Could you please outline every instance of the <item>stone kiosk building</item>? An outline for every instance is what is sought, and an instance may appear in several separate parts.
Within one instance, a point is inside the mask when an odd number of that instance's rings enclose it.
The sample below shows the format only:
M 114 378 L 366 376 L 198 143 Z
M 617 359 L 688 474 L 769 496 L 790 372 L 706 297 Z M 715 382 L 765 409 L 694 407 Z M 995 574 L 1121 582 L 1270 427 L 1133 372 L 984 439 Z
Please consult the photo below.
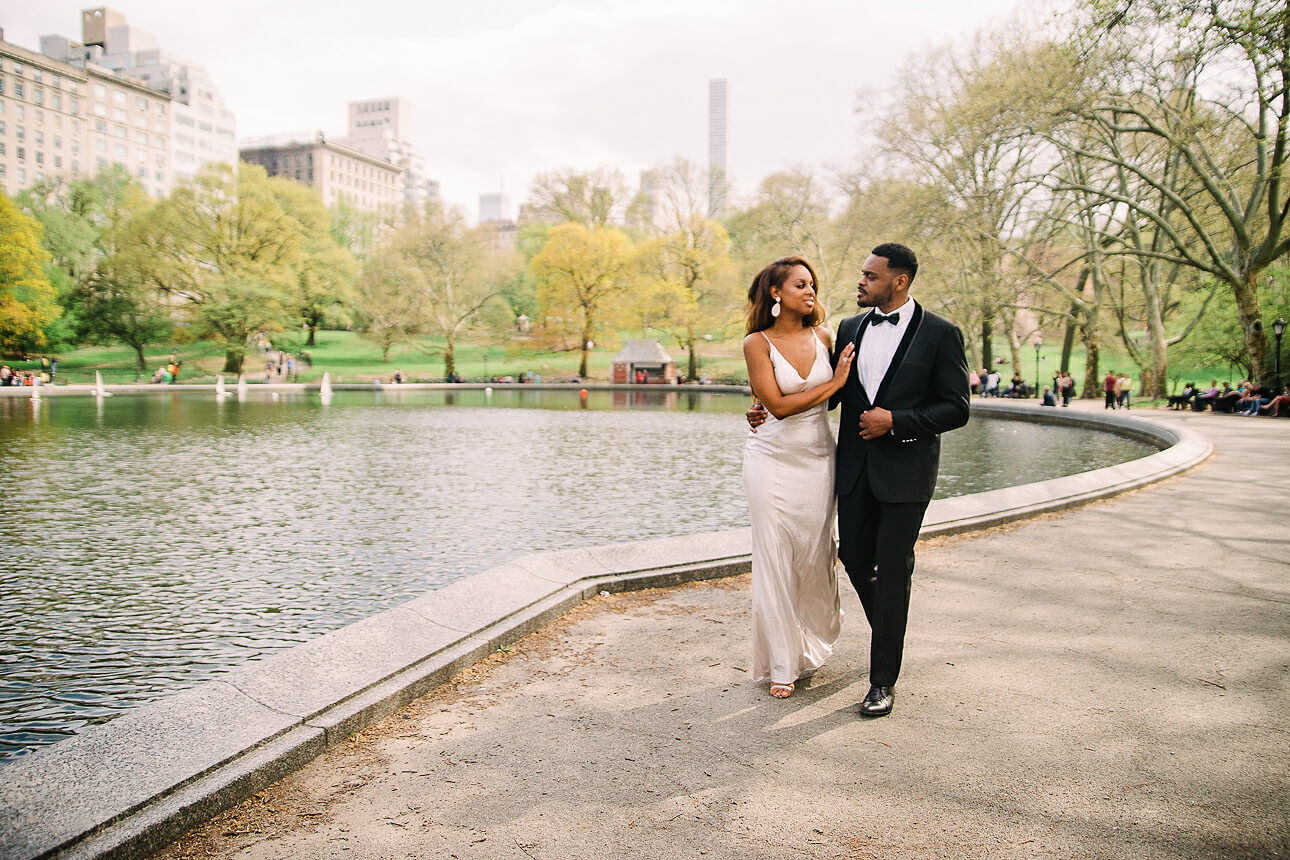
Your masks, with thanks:
M 672 358 L 658 341 L 633 340 L 628 342 L 613 360 L 611 382 L 616 383 L 632 383 L 636 381 L 637 371 L 645 371 L 648 376 L 647 382 L 654 383 L 675 384 L 677 380 L 676 367 Z

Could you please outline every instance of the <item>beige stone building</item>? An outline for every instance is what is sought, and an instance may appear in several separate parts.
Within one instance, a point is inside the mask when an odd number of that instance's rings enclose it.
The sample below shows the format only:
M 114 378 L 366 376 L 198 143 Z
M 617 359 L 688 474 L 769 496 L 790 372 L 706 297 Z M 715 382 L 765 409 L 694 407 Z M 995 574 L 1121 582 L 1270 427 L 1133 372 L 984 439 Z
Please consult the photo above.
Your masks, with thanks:
M 403 169 L 383 159 L 337 143 L 327 141 L 324 135 L 318 133 L 312 140 L 294 139 L 265 140 L 249 142 L 240 149 L 240 160 L 263 166 L 270 175 L 290 178 L 315 188 L 327 207 L 343 201 L 360 210 L 375 213 L 391 221 L 399 219 L 404 200 Z
M 170 190 L 170 99 L 137 82 L 116 77 L 109 71 L 92 66 L 81 68 L 0 41 L 0 180 L 9 195 L 53 177 L 90 175 L 111 165 L 120 165 L 152 195 L 161 196 Z
M 84 116 L 88 110 L 88 76 L 82 71 L 0 40 L 0 186 L 8 196 L 48 178 L 89 172 L 93 163 L 88 153 Z
M 114 164 L 124 169 L 153 197 L 167 195 L 178 180 L 192 175 L 207 163 L 236 161 L 235 118 L 202 68 L 162 52 L 150 34 L 126 24 L 124 16 L 105 7 L 83 11 L 81 42 L 61 36 L 42 36 L 40 53 L 5 42 L 0 30 L 0 186 L 9 196 L 51 177 L 89 176 Z

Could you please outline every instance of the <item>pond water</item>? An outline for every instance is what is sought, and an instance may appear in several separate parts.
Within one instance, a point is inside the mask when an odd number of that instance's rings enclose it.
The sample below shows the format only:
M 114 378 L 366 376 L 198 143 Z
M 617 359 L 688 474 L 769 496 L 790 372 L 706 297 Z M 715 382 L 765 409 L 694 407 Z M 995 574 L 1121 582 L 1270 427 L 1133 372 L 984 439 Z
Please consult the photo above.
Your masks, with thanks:
M 737 394 L 644 392 L 513 391 L 339 391 L 326 407 L 315 392 L 218 400 L 211 394 L 153 392 L 110 397 L 0 398 L 0 762 L 167 693 L 208 680 L 227 668 L 331 630 L 522 554 L 642 538 L 682 535 L 747 526 L 740 473 L 747 398 Z M 958 495 L 1078 472 L 1151 454 L 1152 447 L 1111 434 L 1007 420 L 977 419 L 945 438 L 939 496 Z

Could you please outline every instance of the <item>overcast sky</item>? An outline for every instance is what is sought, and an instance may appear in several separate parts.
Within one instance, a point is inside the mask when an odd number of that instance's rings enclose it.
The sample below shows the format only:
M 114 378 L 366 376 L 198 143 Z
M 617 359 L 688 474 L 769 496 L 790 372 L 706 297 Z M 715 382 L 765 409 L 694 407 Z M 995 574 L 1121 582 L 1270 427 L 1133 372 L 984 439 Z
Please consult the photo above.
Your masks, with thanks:
M 398 95 L 414 105 L 414 140 L 445 199 L 475 217 L 479 193 L 504 191 L 514 206 L 524 199 L 535 173 L 561 167 L 617 166 L 634 186 L 640 170 L 680 156 L 706 164 L 708 80 L 728 79 L 728 167 L 736 200 L 752 192 L 765 175 L 792 165 L 847 165 L 857 157 L 857 91 L 881 91 L 901 62 L 922 49 L 1006 20 L 1020 0 L 653 0 L 421 0 L 316 0 L 312 4 L 241 0 L 198 4 L 185 0 L 123 0 L 109 7 L 124 14 L 128 23 L 156 36 L 162 49 L 206 67 L 237 119 L 238 139 L 320 130 L 334 137 L 345 132 L 347 101 Z M 0 22 L 7 42 L 38 51 L 40 35 L 57 34 L 80 39 L 81 0 L 0 0 Z

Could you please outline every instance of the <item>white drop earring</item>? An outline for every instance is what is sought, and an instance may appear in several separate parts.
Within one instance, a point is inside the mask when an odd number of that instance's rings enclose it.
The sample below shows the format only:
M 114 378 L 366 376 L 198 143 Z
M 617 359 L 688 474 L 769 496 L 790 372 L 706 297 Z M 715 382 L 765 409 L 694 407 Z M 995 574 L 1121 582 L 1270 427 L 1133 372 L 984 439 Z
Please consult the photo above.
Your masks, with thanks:
M 780 297 L 774 297 L 775 304 L 773 306 L 770 313 L 773 318 L 777 318 L 781 312 Z

